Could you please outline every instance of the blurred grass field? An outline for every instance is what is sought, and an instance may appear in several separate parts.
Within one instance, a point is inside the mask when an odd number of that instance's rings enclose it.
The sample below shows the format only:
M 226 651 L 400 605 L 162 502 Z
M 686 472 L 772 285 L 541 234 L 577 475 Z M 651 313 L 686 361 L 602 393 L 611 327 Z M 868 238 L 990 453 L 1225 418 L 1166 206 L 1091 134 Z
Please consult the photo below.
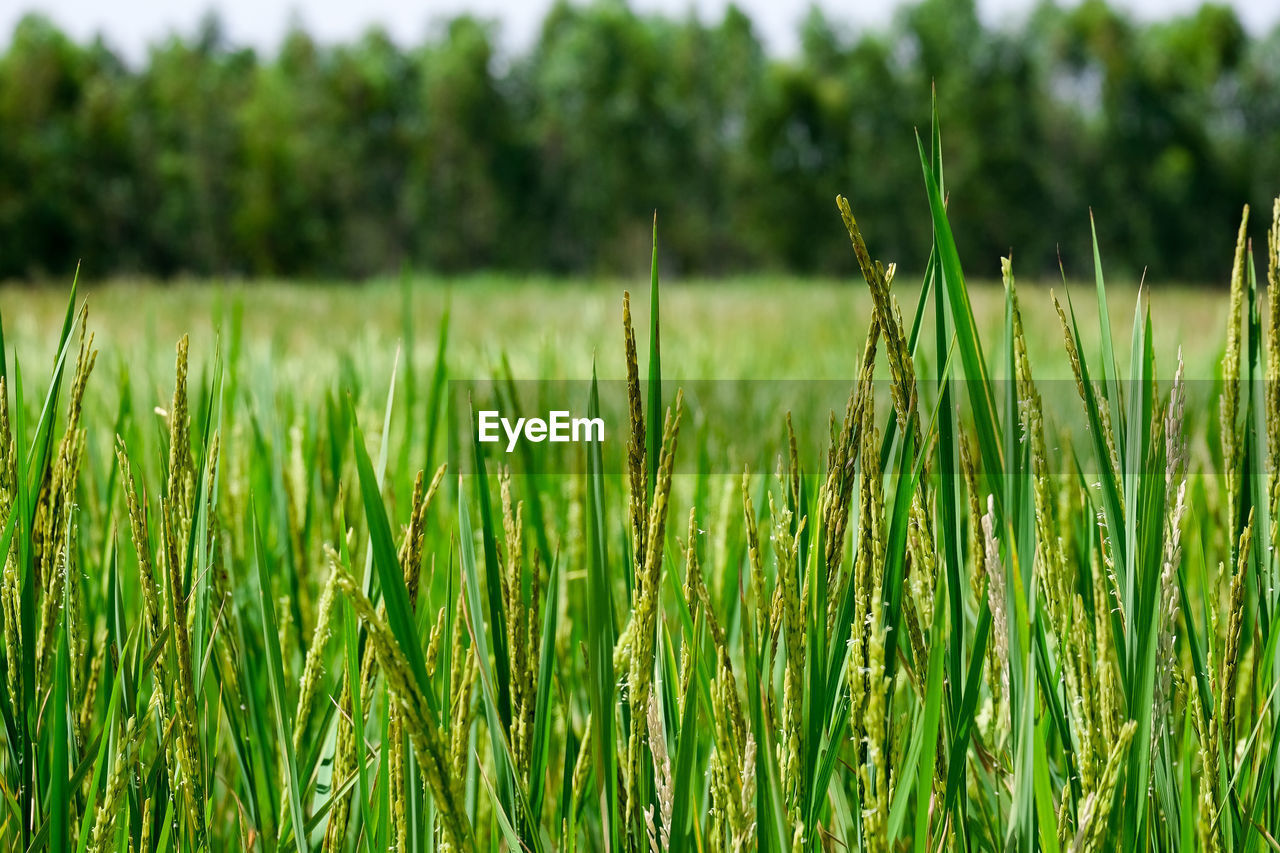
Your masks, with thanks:
M 124 280 L 81 285 L 107 369 L 146 370 L 158 383 L 171 382 L 172 342 L 183 334 L 191 335 L 193 366 L 212 353 L 216 339 L 238 327 L 250 363 L 266 365 L 292 381 L 334 386 L 340 360 L 348 357 L 365 375 L 386 375 L 399 342 L 412 337 L 414 364 L 426 374 L 434 360 L 442 312 L 450 310 L 449 370 L 455 377 L 488 378 L 505 355 L 517 379 L 589 378 L 594 356 L 602 379 L 620 379 L 624 372 L 618 313 L 623 290 L 644 291 L 647 281 L 478 277 L 375 280 L 364 284 L 282 282 L 157 284 Z M 863 282 L 764 276 L 711 281 L 664 281 L 663 347 L 674 379 L 854 379 L 872 308 Z M 1226 318 L 1223 283 L 1159 286 L 1150 302 L 1158 370 L 1164 376 L 1181 346 L 1189 379 L 1212 378 L 1223 350 L 1219 332 Z M 50 335 L 65 310 L 65 292 L 58 287 L 0 286 L 0 305 L 12 345 L 44 370 L 57 343 Z M 1045 380 L 1070 377 L 1048 283 L 1019 283 L 1031 357 Z M 998 281 L 984 280 L 970 283 L 974 314 L 986 341 L 1001 343 L 1005 294 Z M 1135 283 L 1107 283 L 1107 295 L 1115 339 L 1126 340 L 1138 292 Z M 1097 348 L 1099 333 L 1092 281 L 1070 284 L 1086 348 Z M 915 305 L 920 279 L 904 275 L 893 284 L 901 305 Z

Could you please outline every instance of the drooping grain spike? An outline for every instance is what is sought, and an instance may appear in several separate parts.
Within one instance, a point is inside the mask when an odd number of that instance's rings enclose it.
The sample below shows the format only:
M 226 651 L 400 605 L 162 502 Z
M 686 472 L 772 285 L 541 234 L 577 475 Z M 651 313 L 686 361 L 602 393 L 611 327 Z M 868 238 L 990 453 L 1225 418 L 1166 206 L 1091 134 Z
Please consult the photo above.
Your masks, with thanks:
M 420 694 L 409 666 L 394 636 L 364 594 L 358 582 L 343 569 L 338 574 L 338 589 L 350 601 L 357 616 L 367 627 L 370 647 L 375 651 L 387 680 L 387 685 L 403 714 L 404 725 L 412 741 L 428 784 L 432 791 L 450 842 L 459 849 L 470 849 L 472 836 L 470 823 L 457 785 L 459 779 L 452 775 L 441 730 L 437 721 L 430 719 L 425 698 Z

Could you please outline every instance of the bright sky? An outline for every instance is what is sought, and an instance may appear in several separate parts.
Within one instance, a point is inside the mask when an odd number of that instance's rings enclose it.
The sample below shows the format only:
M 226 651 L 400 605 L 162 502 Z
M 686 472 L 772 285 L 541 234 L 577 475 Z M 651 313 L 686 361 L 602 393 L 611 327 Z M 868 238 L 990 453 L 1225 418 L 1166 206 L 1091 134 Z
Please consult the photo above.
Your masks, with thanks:
M 419 42 L 433 21 L 466 11 L 500 21 L 503 46 L 518 50 L 531 43 L 552 0 L 433 0 L 421 4 L 397 0 L 220 0 L 192 3 L 155 0 L 8 0 L 0 4 L 0 45 L 6 45 L 15 22 L 27 11 L 39 11 L 49 16 L 63 29 L 81 42 L 100 32 L 130 59 L 144 58 L 146 45 L 173 32 L 191 34 L 207 8 L 218 8 L 232 42 L 269 50 L 275 48 L 292 21 L 300 21 L 312 35 L 324 41 L 351 40 L 373 23 L 382 24 L 401 45 Z M 796 49 L 795 27 L 811 4 L 811 0 L 739 0 L 771 52 L 786 54 Z M 816 0 L 832 19 L 857 24 L 884 24 L 901 0 Z M 631 0 L 635 9 L 680 15 L 693 7 L 705 21 L 720 18 L 728 0 Z M 1146 19 L 1195 10 L 1201 0 L 1111 0 Z M 1258 0 L 1229 0 L 1252 33 L 1266 32 L 1280 20 L 1280 14 Z M 984 19 L 995 24 L 1027 15 L 1035 0 L 977 0 Z

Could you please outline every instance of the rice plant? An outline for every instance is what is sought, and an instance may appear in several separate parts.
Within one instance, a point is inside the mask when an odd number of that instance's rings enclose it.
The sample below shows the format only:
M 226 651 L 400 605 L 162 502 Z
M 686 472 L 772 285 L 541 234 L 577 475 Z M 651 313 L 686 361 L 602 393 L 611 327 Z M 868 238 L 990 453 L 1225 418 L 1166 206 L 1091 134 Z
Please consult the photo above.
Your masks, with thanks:
M 1279 715 L 1280 300 L 1264 299 L 1244 216 L 1232 264 L 1220 368 L 1209 393 L 1194 395 L 1183 362 L 1157 365 L 1146 292 L 1138 298 L 1127 357 L 1113 339 L 1100 251 L 1094 250 L 1099 341 L 1084 337 L 1066 284 L 1052 299 L 1060 327 L 1024 329 L 1012 260 L 1003 261 L 1004 325 L 982 336 L 948 219 L 937 125 L 919 151 L 934 240 L 918 289 L 874 256 L 845 197 L 836 206 L 871 296 L 871 314 L 831 318 L 849 331 L 848 404 L 828 421 L 826 455 L 807 453 L 796 414 L 772 413 L 778 444 L 732 474 L 701 463 L 712 448 L 662 364 L 656 230 L 646 333 L 638 336 L 630 296 L 620 299 L 626 394 L 620 469 L 592 441 L 580 448 L 581 472 L 548 475 L 474 442 L 446 465 L 448 314 L 430 373 L 343 374 L 326 394 L 307 394 L 243 365 L 237 339 L 196 359 L 182 338 L 164 380 L 124 371 L 114 389 L 99 373 L 89 315 L 73 286 L 45 391 L 33 395 L 0 333 L 0 527 L 4 749 L 0 756 L 0 838 L 12 850 L 793 850 L 1257 850 L 1279 847 L 1280 784 L 1274 743 Z M 1057 337 L 1071 399 L 1062 413 L 1048 404 L 1027 344 L 1030 335 Z M 1266 233 L 1266 289 L 1278 285 L 1279 200 Z M 501 365 L 495 383 L 513 409 L 522 388 Z M 581 406 L 601 411 L 596 380 Z

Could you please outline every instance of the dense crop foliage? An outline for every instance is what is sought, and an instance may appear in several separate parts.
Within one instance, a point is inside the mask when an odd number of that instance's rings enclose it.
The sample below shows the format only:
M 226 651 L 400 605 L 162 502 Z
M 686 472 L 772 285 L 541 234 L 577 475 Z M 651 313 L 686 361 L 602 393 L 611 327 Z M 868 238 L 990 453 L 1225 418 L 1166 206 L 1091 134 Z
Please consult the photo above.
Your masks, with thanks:
M 1280 29 L 1250 34 L 1230 9 L 1214 5 L 1152 23 L 1129 17 L 1117 2 L 1039 3 L 1025 19 L 984 20 L 972 0 L 924 0 L 906 5 L 887 25 L 869 27 L 814 12 L 799 24 L 795 52 L 770 54 L 754 22 L 732 5 L 718 20 L 640 14 L 618 0 L 553 5 L 531 45 L 513 43 L 475 17 L 443 22 L 408 46 L 377 30 L 343 44 L 324 43 L 298 27 L 267 53 L 233 44 L 215 18 L 191 33 L 157 42 L 144 56 L 123 56 L 107 42 L 76 43 L 38 16 L 19 22 L 0 57 L 0 275 L 64 281 L 79 257 L 90 275 L 358 277 L 401 269 L 639 273 L 652 209 L 664 211 L 664 264 L 685 276 L 761 269 L 849 274 L 857 272 L 841 236 L 825 226 L 831 187 L 855 186 L 871 239 L 916 276 L 930 247 L 923 199 L 904 190 L 918 179 L 911 136 L 931 81 L 950 124 L 949 182 L 955 195 L 956 237 L 985 279 L 999 275 L 994 259 L 1016 245 L 1022 275 L 1054 274 L 1059 245 L 1071 256 L 1087 256 L 1090 238 L 1078 211 L 1089 205 L 1108 223 L 1109 266 L 1119 274 L 1198 283 L 1216 276 L 1231 235 L 1205 232 L 1204 222 L 1226 220 L 1244 200 L 1261 207 L 1280 180 Z
M 103 392 L 88 318 L 72 292 L 49 385 L 34 394 L 20 358 L 0 360 L 0 600 L 3 630 L 0 838 L 13 850 L 842 849 L 1263 850 L 1280 820 L 1275 738 L 1280 678 L 1276 545 L 1280 490 L 1280 301 L 1263 301 L 1244 222 L 1240 225 L 1213 417 L 1195 418 L 1181 360 L 1156 368 L 1153 324 L 1139 299 L 1127 359 L 1112 338 L 1097 254 L 1101 345 L 1085 347 L 1071 301 L 1055 302 L 1059 359 L 1073 377 L 1070 419 L 1089 424 L 1076 444 L 1060 439 L 1035 379 L 1011 263 L 1004 263 L 1004 325 L 998 336 L 980 335 L 945 207 L 938 134 L 920 152 L 934 242 L 918 292 L 873 257 L 848 202 L 837 203 L 871 297 L 871 312 L 842 318 L 857 369 L 825 457 L 807 458 L 785 439 L 740 474 L 681 473 L 676 458 L 710 452 L 662 356 L 656 270 L 640 335 L 627 297 L 621 303 L 628 409 L 625 471 L 606 469 L 599 444 L 582 446 L 583 474 L 531 475 L 504 455 L 475 452 L 462 475 L 441 466 L 449 335 L 442 325 L 432 372 L 342 377 L 341 392 L 309 395 L 243 364 L 235 335 L 194 369 L 184 337 L 164 397 L 140 395 L 121 374 L 115 394 Z M 1277 287 L 1280 202 L 1267 234 L 1267 287 Z M 770 413 L 784 438 L 792 419 Z

